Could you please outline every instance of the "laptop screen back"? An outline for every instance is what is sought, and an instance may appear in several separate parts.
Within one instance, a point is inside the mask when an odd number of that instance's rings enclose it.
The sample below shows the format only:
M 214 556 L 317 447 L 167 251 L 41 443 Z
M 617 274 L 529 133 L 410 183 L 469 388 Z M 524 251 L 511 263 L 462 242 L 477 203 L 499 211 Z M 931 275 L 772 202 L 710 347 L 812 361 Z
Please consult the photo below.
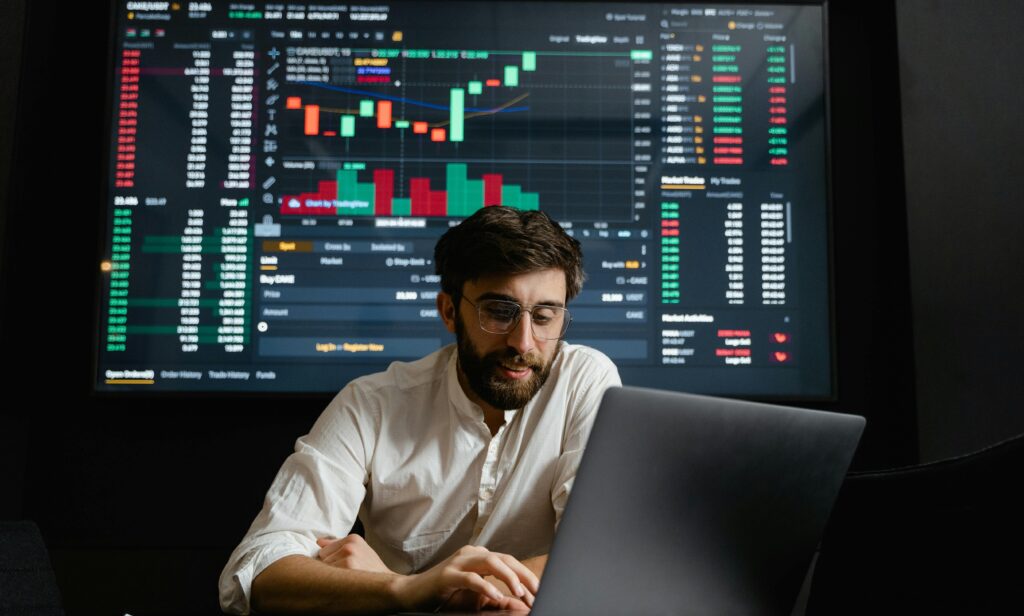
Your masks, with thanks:
M 636 388 L 613 388 L 606 393 L 554 545 L 535 609 L 536 614 L 586 613 L 789 614 L 861 434 L 865 419 L 855 416 Z

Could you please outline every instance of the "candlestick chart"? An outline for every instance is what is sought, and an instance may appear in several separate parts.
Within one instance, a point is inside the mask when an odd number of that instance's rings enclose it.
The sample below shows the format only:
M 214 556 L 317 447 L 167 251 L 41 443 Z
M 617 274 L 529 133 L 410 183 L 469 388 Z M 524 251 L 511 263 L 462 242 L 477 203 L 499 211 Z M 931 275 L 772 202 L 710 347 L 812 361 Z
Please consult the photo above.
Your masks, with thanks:
M 558 219 L 630 220 L 633 171 L 630 52 L 611 53 L 455 50 L 289 48 L 283 55 L 287 75 L 276 96 L 275 128 L 282 166 L 279 203 L 282 216 L 387 216 L 466 217 L 481 207 L 496 205 L 545 210 Z

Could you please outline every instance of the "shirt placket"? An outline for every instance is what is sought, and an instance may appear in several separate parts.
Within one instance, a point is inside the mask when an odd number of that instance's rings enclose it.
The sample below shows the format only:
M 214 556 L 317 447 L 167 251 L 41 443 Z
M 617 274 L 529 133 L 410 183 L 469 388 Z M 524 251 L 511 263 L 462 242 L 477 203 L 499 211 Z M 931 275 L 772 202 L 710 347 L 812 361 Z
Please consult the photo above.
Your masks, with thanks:
M 496 434 L 490 438 L 486 452 L 486 457 L 481 471 L 477 501 L 478 515 L 473 535 L 474 539 L 479 535 L 493 510 L 494 498 L 499 478 L 501 443 L 506 431 L 507 423 L 501 426 Z

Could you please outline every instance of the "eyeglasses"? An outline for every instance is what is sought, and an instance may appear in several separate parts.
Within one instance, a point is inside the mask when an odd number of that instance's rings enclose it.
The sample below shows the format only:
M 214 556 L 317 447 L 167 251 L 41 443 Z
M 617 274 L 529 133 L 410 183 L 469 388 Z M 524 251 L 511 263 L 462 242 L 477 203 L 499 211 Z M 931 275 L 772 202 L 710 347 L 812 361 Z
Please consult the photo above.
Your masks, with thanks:
M 529 312 L 534 337 L 540 340 L 557 340 L 563 337 L 572 319 L 568 310 L 559 306 L 539 305 L 527 307 L 515 302 L 495 299 L 484 299 L 475 303 L 467 298 L 463 298 L 477 309 L 479 326 L 486 332 L 494 334 L 508 334 L 516 328 L 524 312 Z

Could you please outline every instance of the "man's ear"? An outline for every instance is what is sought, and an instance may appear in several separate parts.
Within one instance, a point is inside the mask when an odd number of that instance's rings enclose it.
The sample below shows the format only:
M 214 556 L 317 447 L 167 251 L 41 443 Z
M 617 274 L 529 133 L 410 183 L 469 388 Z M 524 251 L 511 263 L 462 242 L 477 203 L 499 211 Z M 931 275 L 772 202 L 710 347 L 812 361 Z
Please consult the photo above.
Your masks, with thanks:
M 436 303 L 438 311 L 447 329 L 451 333 L 455 333 L 456 329 L 455 322 L 455 312 L 456 308 L 452 297 L 445 292 L 441 291 L 436 298 Z

